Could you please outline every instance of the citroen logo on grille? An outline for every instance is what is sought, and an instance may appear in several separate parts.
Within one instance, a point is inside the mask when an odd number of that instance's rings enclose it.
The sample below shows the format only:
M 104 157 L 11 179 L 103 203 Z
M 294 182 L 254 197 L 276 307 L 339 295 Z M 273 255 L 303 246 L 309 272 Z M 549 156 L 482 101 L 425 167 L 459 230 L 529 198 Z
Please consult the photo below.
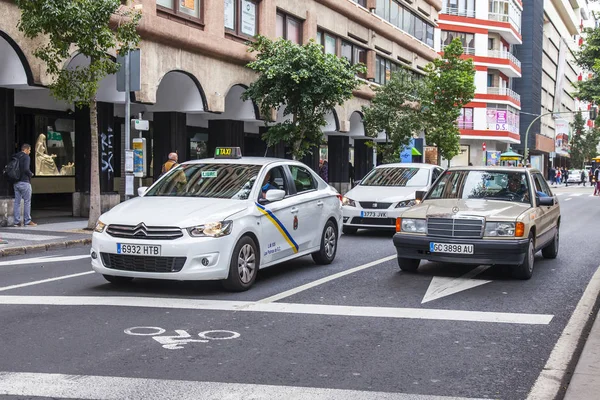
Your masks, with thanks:
M 133 233 L 134 236 L 147 236 L 147 229 L 145 224 L 144 223 L 140 223 L 134 228 Z
M 373 203 L 372 206 L 373 208 L 377 208 L 378 204 L 377 203 Z

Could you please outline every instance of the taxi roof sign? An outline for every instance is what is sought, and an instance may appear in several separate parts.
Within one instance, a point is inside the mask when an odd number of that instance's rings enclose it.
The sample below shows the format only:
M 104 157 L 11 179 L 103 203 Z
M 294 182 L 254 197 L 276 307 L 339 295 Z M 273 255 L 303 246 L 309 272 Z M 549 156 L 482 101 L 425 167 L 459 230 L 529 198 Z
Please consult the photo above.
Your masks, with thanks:
M 215 159 L 238 159 L 242 158 L 242 153 L 240 147 L 217 147 L 215 150 Z

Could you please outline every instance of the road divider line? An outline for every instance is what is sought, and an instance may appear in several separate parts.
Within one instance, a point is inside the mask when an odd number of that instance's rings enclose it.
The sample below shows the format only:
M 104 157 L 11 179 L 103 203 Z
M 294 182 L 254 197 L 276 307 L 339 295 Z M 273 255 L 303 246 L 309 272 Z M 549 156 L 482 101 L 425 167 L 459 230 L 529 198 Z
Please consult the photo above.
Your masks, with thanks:
M 572 198 L 568 198 L 563 201 L 568 201 L 572 200 Z
M 385 257 L 347 270 L 339 272 L 298 287 L 280 293 L 263 299 L 258 301 L 258 303 L 269 303 L 281 300 L 301 292 L 315 287 L 347 275 L 379 265 L 388 261 L 396 259 L 396 254 L 391 256 Z
M 137 378 L 102 376 L 71 375 L 44 373 L 0 372 L 0 394 L 25 397 L 63 398 L 117 400 L 132 398 L 132 393 L 137 398 L 160 398 L 184 400 L 195 400 L 199 398 L 239 400 L 250 398 L 256 400 L 299 400 L 303 399 L 320 400 L 361 400 L 365 399 L 376 400 L 470 400 L 465 398 L 354 390 L 255 384 L 249 384 Z
M 25 287 L 37 285 L 50 282 L 67 279 L 78 277 L 95 273 L 94 271 L 87 271 L 85 272 L 79 273 L 62 276 L 41 280 L 29 282 L 21 284 L 13 285 L 4 287 L 0 287 L 0 292 Z
M 576 363 L 575 354 L 588 325 L 594 318 L 594 309 L 600 293 L 600 266 L 594 274 L 555 346 L 554 347 L 542 371 L 537 379 L 526 400 L 545 400 L 558 398 L 567 378 Z
M 84 255 L 64 256 L 49 256 L 28 258 L 15 260 L 5 261 L 0 261 L 0 266 L 6 266 L 21 265 L 43 263 L 53 263 L 63 261 L 72 261 L 90 258 L 89 254 Z
M 266 303 L 239 301 L 213 300 L 198 300 L 182 298 L 177 299 L 169 298 L 102 296 L 6 296 L 0 296 L 0 305 L 35 305 L 58 306 L 106 306 L 152 308 L 225 311 L 236 311 L 317 315 L 378 318 L 411 319 L 499 323 L 537 325 L 549 325 L 554 315 L 542 314 L 531 314 L 496 312 L 417 308 L 403 308 L 352 306 L 290 303 Z

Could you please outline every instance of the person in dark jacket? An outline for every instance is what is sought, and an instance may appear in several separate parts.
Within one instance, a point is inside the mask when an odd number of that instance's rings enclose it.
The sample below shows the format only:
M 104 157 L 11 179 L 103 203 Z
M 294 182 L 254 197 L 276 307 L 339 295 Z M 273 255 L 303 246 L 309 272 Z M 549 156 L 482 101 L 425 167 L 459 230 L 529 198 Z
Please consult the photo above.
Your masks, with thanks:
M 14 227 L 20 226 L 21 222 L 20 210 L 21 198 L 24 202 L 24 211 L 23 220 L 24 226 L 34 226 L 38 225 L 31 220 L 31 209 L 32 189 L 30 180 L 33 175 L 30 169 L 31 161 L 30 157 L 31 147 L 28 143 L 21 146 L 21 152 L 15 154 L 13 157 L 19 160 L 20 179 L 13 186 L 15 194 L 14 207 Z

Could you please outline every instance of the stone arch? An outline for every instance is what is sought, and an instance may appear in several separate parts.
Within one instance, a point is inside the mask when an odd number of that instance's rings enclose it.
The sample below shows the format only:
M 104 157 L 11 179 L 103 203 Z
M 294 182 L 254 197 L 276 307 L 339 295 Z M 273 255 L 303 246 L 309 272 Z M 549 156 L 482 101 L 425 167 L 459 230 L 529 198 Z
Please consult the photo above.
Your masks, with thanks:
M 257 104 L 251 100 L 242 101 L 241 98 L 242 93 L 249 87 L 241 82 L 230 86 L 225 95 L 225 109 L 222 115 L 223 119 L 252 120 L 260 120 L 260 112 Z
M 13 86 L 34 86 L 35 84 L 32 68 L 24 52 L 14 39 L 5 32 L 0 29 L 0 53 L 2 56 L 0 59 L 0 86 L 10 85 Z
M 205 93 L 198 79 L 192 74 L 186 71 L 180 70 L 171 70 L 163 75 L 156 87 L 155 104 L 149 107 L 149 111 L 175 111 L 189 113 L 208 112 L 208 105 Z
M 350 126 L 349 135 L 352 137 L 365 137 L 366 135 L 363 120 L 364 116 L 361 111 L 355 111 L 350 114 L 349 122 Z

